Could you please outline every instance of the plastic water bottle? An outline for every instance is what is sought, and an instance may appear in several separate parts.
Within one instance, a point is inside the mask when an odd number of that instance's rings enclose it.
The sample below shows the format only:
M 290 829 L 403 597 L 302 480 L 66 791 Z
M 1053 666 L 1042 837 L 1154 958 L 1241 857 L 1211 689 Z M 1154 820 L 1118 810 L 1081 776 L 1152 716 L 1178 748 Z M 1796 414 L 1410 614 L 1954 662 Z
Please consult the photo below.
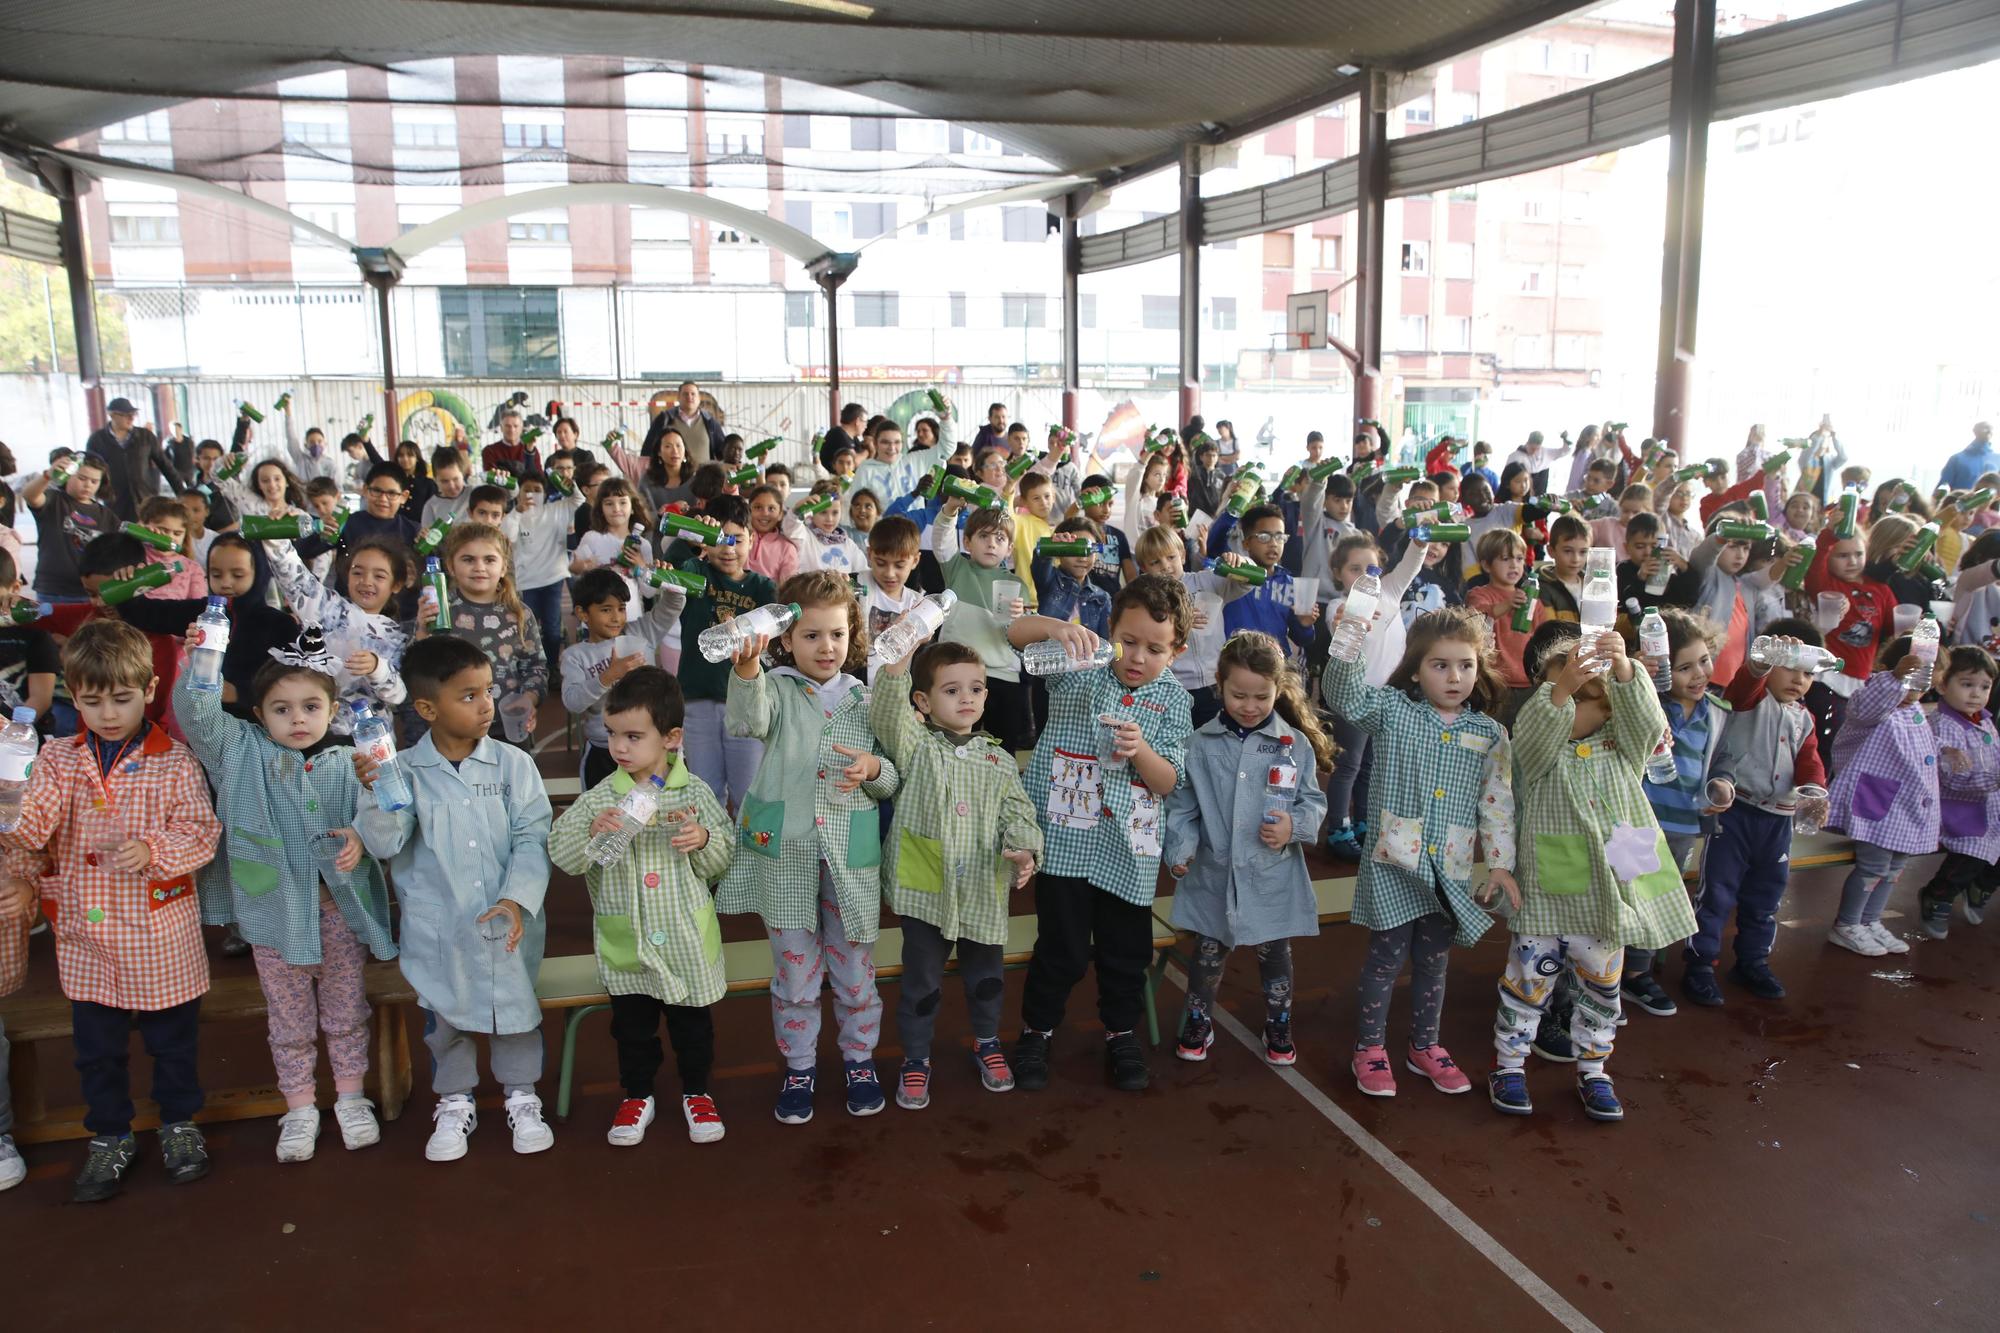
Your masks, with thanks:
M 1286 744 L 1277 759 L 1267 770 L 1267 786 L 1261 823 L 1265 825 L 1275 825 L 1280 816 L 1290 813 L 1296 784 L 1296 775 L 1291 786 L 1285 785 L 1281 780 L 1288 770 L 1294 770 L 1291 744 Z
M 721 663 L 731 659 L 757 636 L 777 637 L 797 621 L 801 610 L 797 604 L 766 604 L 747 613 L 719 623 L 702 632 L 698 639 L 698 647 L 705 660 L 711 663 Z
M 1908 687 L 1920 694 L 1929 690 L 1933 681 L 1935 663 L 1939 652 L 1941 635 L 1940 626 L 1934 615 L 1926 611 L 1911 635 L 1911 655 L 1917 659 L 1919 664 L 1908 680 Z
M 1639 630 L 1640 654 L 1650 662 L 1653 681 L 1657 691 L 1664 694 L 1671 690 L 1673 675 L 1670 642 L 1667 629 L 1657 608 L 1647 608 L 1644 613 Z M 1631 599 L 1627 609 L 1637 611 L 1637 599 Z
M 1603 635 L 1614 630 L 1617 611 L 1615 576 L 1615 553 L 1610 547 L 1592 547 L 1589 552 L 1579 609 L 1582 641 L 1585 648 L 1592 650 Z M 1592 665 L 1593 674 L 1602 674 L 1610 669 L 1610 661 L 1599 657 Z
M 23 706 L 14 708 L 10 722 L 0 727 L 0 831 L 11 831 L 20 824 L 25 793 L 38 751 L 39 741 L 35 728 L 36 713 L 32 707 Z
M 1054 638 L 1031 643 L 1021 651 L 1023 667 L 1029 674 L 1042 677 L 1069 674 L 1110 665 L 1117 655 L 1114 645 L 1102 641 L 1089 657 L 1073 657 L 1064 644 Z
M 190 689 L 206 692 L 219 692 L 222 684 L 222 663 L 229 641 L 231 626 L 225 597 L 209 596 L 206 609 L 195 620 L 200 634 L 190 652 Z
M 925 597 L 878 636 L 872 645 L 871 658 L 876 663 L 892 663 L 898 661 L 928 641 L 938 630 L 958 600 L 953 592 L 946 590 Z
M 1371 565 L 1349 590 L 1341 611 L 1341 619 L 1332 632 L 1330 652 L 1334 659 L 1349 662 L 1358 660 L 1382 595 L 1379 567 Z
M 399 811 L 409 806 L 413 799 L 408 781 L 399 764 L 391 724 L 387 718 L 377 715 L 365 701 L 351 701 L 353 715 L 353 739 L 356 750 L 375 761 L 377 768 L 373 788 L 378 807 L 387 812 Z
M 615 807 L 621 819 L 616 828 L 593 836 L 586 848 L 586 854 L 592 863 L 601 867 L 613 865 L 625 856 L 638 832 L 650 824 L 655 817 L 664 788 L 664 780 L 656 774 L 644 785 L 635 785 Z
M 1670 726 L 1663 730 L 1662 738 L 1649 757 L 1645 771 L 1647 780 L 1658 786 L 1670 786 L 1678 780 L 1678 771 L 1673 754 L 1674 737 Z
M 1750 658 L 1759 665 L 1817 672 L 1835 669 L 1841 666 L 1841 660 L 1831 651 L 1819 646 L 1806 643 L 1785 643 L 1773 636 L 1763 635 L 1756 638 L 1751 645 Z
M 1658 565 L 1654 573 L 1647 581 L 1646 590 L 1649 595 L 1657 597 L 1665 593 L 1673 571 L 1671 563 L 1666 557 L 1669 541 L 1665 533 L 1656 536 L 1655 553 Z

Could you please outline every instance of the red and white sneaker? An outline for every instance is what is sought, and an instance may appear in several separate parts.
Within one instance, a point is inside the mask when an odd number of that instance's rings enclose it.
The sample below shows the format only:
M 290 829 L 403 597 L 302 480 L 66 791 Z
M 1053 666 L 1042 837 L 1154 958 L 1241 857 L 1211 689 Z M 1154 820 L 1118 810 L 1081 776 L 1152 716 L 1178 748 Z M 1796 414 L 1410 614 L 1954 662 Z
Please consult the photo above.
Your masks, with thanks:
M 1379 1045 L 1357 1050 L 1353 1053 L 1351 1064 L 1353 1075 L 1360 1091 L 1372 1097 L 1392 1097 L 1396 1095 L 1396 1083 L 1385 1048 Z
M 1439 1092 L 1454 1095 L 1467 1092 L 1471 1086 L 1469 1078 L 1457 1065 L 1441 1045 L 1434 1044 L 1425 1048 L 1409 1048 L 1406 1059 L 1407 1068 L 1427 1078 Z
M 656 1112 L 655 1098 L 649 1096 L 645 1098 L 627 1098 L 619 1104 L 606 1140 L 613 1146 L 636 1147 L 643 1141 L 647 1127 L 653 1122 Z
M 712 1098 L 706 1094 L 685 1096 L 681 1099 L 683 1112 L 691 1141 L 698 1144 L 712 1143 L 721 1140 L 725 1134 L 725 1126 Z

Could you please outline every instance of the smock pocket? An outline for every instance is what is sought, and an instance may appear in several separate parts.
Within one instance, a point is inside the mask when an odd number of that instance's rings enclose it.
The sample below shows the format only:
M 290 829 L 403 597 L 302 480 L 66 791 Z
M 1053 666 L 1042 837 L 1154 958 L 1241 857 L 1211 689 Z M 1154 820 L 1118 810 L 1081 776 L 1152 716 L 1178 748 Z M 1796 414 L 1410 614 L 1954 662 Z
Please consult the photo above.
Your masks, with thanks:
M 1528 840 L 1535 850 L 1536 878 L 1534 889 L 1552 895 L 1582 895 L 1590 890 L 1592 867 L 1589 838 L 1583 835 L 1539 834 Z
M 899 832 L 896 877 L 899 886 L 910 891 L 937 894 L 944 890 L 944 870 L 941 840 L 915 834 L 906 828 Z
M 1382 826 L 1372 853 L 1372 859 L 1378 862 L 1394 865 L 1413 872 L 1421 871 L 1423 859 L 1423 828 L 1419 819 L 1398 816 L 1385 811 L 1381 814 Z
M 1986 805 L 1985 801 L 1971 801 L 1946 798 L 1940 801 L 1941 831 L 1944 837 L 1975 838 L 1987 832 Z
M 712 965 L 720 959 L 722 952 L 722 942 L 718 917 L 711 901 L 705 901 L 699 905 L 697 913 L 697 925 L 703 957 L 706 962 Z
M 1685 884 L 1663 834 L 1656 834 L 1658 868 L 1635 876 L 1629 883 L 1629 901 L 1644 902 L 1671 892 L 1685 892 Z
M 1447 827 L 1444 845 L 1444 870 L 1446 878 L 1453 881 L 1463 881 L 1468 879 L 1471 872 L 1476 834 L 1474 829 L 1452 825 Z
M 1899 780 L 1872 774 L 1864 774 L 1859 777 L 1853 799 L 1853 812 L 1861 819 L 1872 822 L 1887 819 L 1894 807 L 1894 802 L 1902 784 Z
M 252 833 L 242 828 L 232 828 L 229 852 L 229 865 L 232 884 L 248 897 L 260 897 L 277 890 L 280 886 L 285 845 L 280 839 Z
M 634 972 L 642 970 L 639 958 L 636 929 L 630 916 L 617 914 L 598 914 L 593 917 L 595 949 L 600 966 L 609 971 Z
M 863 869 L 880 867 L 882 854 L 879 808 L 871 806 L 853 811 L 849 813 L 846 845 L 847 867 L 851 869 Z
M 783 801 L 769 801 L 747 794 L 743 802 L 739 832 L 739 842 L 741 846 L 775 860 L 780 858 L 782 853 L 782 836 L 785 810 Z

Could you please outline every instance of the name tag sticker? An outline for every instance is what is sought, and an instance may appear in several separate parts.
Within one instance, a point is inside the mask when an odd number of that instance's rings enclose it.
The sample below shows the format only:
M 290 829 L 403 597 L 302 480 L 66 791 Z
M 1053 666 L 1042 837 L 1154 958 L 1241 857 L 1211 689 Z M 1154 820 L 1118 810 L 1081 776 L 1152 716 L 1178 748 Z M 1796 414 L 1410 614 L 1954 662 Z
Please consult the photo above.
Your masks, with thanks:
M 1492 738 L 1480 734 L 1461 732 L 1457 738 L 1460 746 L 1482 753 L 1489 752 L 1492 746 Z

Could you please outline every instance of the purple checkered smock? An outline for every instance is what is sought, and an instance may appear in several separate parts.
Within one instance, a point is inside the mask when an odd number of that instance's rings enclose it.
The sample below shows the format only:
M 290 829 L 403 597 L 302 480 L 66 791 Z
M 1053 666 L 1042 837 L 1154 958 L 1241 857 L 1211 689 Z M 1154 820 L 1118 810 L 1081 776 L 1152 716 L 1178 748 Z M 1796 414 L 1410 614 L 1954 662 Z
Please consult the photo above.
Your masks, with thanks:
M 1874 673 L 1849 702 L 1833 748 L 1835 778 L 1830 790 L 1829 826 L 1862 841 L 1900 854 L 1923 855 L 1937 851 L 1940 832 L 1939 789 L 1936 746 L 1929 722 L 1920 705 L 1903 706 L 1904 686 L 1900 678 L 1884 671 Z

